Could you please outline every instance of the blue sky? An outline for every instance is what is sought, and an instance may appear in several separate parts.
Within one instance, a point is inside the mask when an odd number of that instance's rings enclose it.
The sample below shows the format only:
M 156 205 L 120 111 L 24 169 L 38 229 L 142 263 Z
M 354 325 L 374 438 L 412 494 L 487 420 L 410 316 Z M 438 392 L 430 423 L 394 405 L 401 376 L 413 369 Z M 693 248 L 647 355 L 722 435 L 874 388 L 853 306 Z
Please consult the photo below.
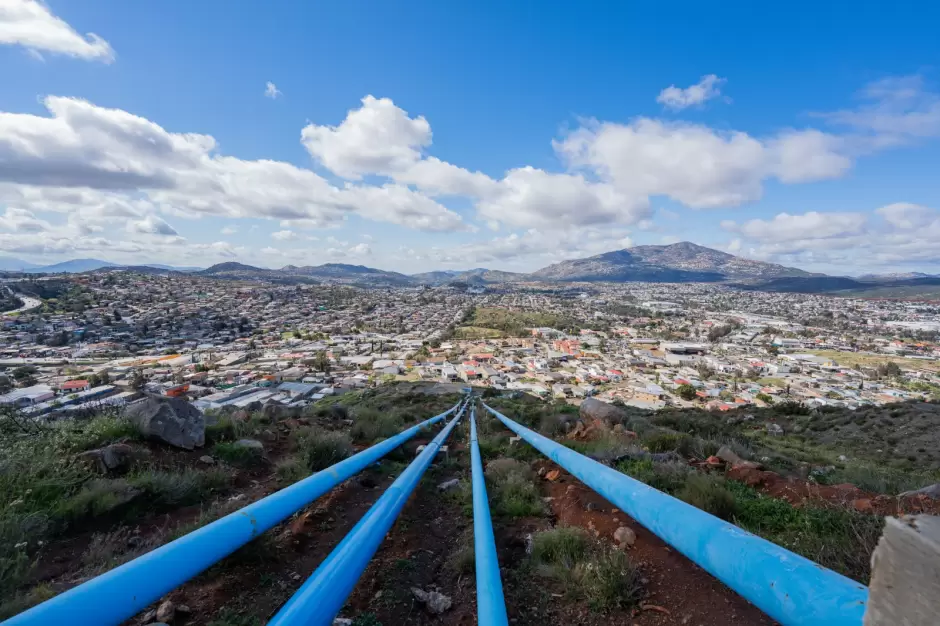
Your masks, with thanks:
M 748 2 L 702 3 L 560 2 L 226 2 L 0 1 L 0 255 L 40 263 L 79 257 L 198 266 L 231 260 L 272 267 L 346 261 L 408 272 L 481 266 L 528 271 L 555 261 L 636 245 L 688 240 L 749 257 L 839 274 L 916 270 L 940 273 L 940 72 L 940 41 L 933 29 L 940 13 L 931 3 L 795 2 L 771 8 Z

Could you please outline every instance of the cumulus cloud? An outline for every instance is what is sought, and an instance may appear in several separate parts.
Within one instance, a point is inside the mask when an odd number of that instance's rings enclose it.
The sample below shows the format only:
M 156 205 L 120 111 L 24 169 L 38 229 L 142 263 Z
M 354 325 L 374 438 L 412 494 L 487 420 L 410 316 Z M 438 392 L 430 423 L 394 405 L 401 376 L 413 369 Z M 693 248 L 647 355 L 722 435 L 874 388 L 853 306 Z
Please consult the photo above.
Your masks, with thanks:
M 345 178 L 357 180 L 365 173 L 388 174 L 400 171 L 419 160 L 421 149 L 431 143 L 431 126 L 424 117 L 411 118 L 389 98 L 378 98 L 368 95 L 362 99 L 362 107 L 349 111 L 345 119 L 336 127 L 311 124 L 302 129 L 301 140 L 307 151 L 325 167 L 336 174 Z
M 268 98 L 272 99 L 276 99 L 283 94 L 282 93 L 273 82 L 267 81 L 264 94 Z
M 940 211 L 929 207 L 907 203 L 894 203 L 869 212 L 833 213 L 778 214 L 771 220 L 751 220 L 742 224 L 728 221 L 722 223 L 723 228 L 740 236 L 724 247 L 729 252 L 790 265 L 817 265 L 841 269 L 847 273 L 856 273 L 862 268 L 876 269 L 882 267 L 918 267 L 922 264 L 940 264 L 940 248 L 935 244 L 940 238 Z
M 764 141 L 742 132 L 722 132 L 703 125 L 667 122 L 648 118 L 639 118 L 626 124 L 591 122 L 573 131 L 554 143 L 555 149 L 572 167 L 590 169 L 627 196 L 665 195 L 692 208 L 732 207 L 761 198 L 764 179 L 775 177 L 785 182 L 802 182 L 840 176 L 852 162 L 835 152 L 838 141 L 815 130 L 787 132 Z
M 8 207 L 5 212 L 0 218 L 0 229 L 16 233 L 35 233 L 53 230 L 51 224 L 47 221 L 37 218 L 31 211 L 24 209 Z
M 287 241 L 297 239 L 298 235 L 294 231 L 288 230 L 281 230 L 272 233 L 271 236 L 274 239 L 280 241 Z
M 381 188 L 368 193 L 357 187 L 336 187 L 312 171 L 283 162 L 268 160 L 249 161 L 216 153 L 216 141 L 209 135 L 169 132 L 151 121 L 121 110 L 101 108 L 83 100 L 50 96 L 43 100 L 51 116 L 10 113 L 0 113 L 0 184 L 62 189 L 79 187 L 92 201 L 100 201 L 104 194 L 123 194 L 125 206 L 144 202 L 164 213 L 193 216 L 256 217 L 284 220 L 306 220 L 322 226 L 341 223 L 349 214 L 369 213 L 371 219 L 433 230 L 465 229 L 460 216 L 421 194 L 410 190 L 389 193 Z M 390 197 L 380 208 L 375 208 L 376 197 Z
M 841 125 L 866 134 L 872 139 L 872 147 L 904 143 L 914 139 L 940 136 L 940 95 L 927 89 L 923 77 L 919 75 L 898 77 L 889 77 L 870 83 L 861 90 L 859 97 L 862 103 L 858 108 L 820 114 L 833 124 Z
M 748 238 L 764 241 L 790 241 L 810 239 L 823 239 L 861 234 L 865 229 L 869 217 L 862 213 L 831 213 L 809 212 L 799 215 L 792 215 L 784 212 L 776 215 L 772 220 L 752 219 L 740 225 L 732 221 L 724 221 L 720 224 L 725 230 L 738 233 Z
M 683 89 L 672 85 L 662 90 L 656 100 L 667 108 L 677 111 L 693 106 L 698 106 L 720 95 L 720 86 L 727 81 L 714 74 L 710 74 L 702 77 L 698 83 Z
M 37 0 L 3 0 L 0 4 L 0 44 L 19 45 L 35 53 L 47 52 L 57 54 L 62 54 L 86 60 L 96 60 L 109 63 L 114 60 L 115 54 L 108 42 L 95 34 L 89 32 L 84 38 L 62 19 L 52 14 L 49 8 Z
M 135 220 L 128 221 L 127 226 L 127 231 L 142 234 L 170 236 L 174 236 L 178 235 L 176 230 L 160 217 L 153 215 L 149 215 L 141 220 L 133 221 Z

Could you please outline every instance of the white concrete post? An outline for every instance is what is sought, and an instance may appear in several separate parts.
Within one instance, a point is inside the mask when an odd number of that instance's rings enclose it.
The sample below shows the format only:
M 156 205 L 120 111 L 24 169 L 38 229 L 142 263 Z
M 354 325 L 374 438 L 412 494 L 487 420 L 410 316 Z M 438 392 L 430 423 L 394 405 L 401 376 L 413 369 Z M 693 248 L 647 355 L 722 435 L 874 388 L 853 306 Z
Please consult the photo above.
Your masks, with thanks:
M 864 626 L 935 626 L 940 623 L 940 517 L 928 515 L 917 515 L 898 518 L 887 517 L 884 532 L 872 557 L 872 573 L 869 599 L 864 619 Z

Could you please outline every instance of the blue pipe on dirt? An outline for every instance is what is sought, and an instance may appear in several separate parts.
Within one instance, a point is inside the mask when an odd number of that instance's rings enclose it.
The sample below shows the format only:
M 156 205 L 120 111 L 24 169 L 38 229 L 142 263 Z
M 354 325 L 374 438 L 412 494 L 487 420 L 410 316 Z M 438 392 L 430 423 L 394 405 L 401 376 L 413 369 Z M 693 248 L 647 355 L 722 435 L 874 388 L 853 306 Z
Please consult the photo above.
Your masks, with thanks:
M 456 425 L 466 408 L 464 403 L 456 415 L 389 487 L 300 588 L 268 623 L 268 626 L 329 626 L 342 608 L 362 574 L 443 443 Z
M 611 468 L 586 457 L 519 424 L 484 404 L 485 408 L 511 430 L 624 512 L 784 626 L 861 626 L 868 597 L 868 588 L 863 585 L 657 490 Z
M 410 428 L 395 436 L 148 553 L 78 586 L 3 622 L 3 626 L 45 626 L 56 624 L 99 626 L 107 624 L 120 624 L 169 592 L 246 544 L 338 485 L 380 459 L 427 427 L 441 421 L 458 408 L 459 403 L 447 411 Z
M 470 415 L 470 431 L 472 491 L 474 522 L 474 542 L 477 597 L 478 626 L 507 626 L 508 622 L 493 529 L 485 484 L 483 467 L 479 449 L 474 406 Z

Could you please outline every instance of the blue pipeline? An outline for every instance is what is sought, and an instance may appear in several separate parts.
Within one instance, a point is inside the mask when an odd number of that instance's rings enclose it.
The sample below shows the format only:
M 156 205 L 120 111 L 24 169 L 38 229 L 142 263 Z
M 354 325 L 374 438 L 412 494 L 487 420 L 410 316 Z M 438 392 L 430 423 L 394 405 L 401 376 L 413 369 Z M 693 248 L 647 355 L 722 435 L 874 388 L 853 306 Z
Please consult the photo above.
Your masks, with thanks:
M 457 414 L 391 485 L 301 587 L 268 623 L 268 626 L 314 626 L 331 625 L 408 499 L 440 448 L 461 417 L 465 409 L 464 404 Z
M 474 407 L 470 416 L 470 435 L 474 530 L 475 567 L 476 573 L 478 626 L 506 626 L 508 623 L 492 524 L 486 489 L 482 462 L 479 450 Z
M 861 626 L 868 597 L 867 587 L 648 486 L 607 466 L 603 465 L 524 427 L 484 404 L 487 409 L 512 431 L 648 529 L 784 626 Z
M 53 598 L 4 622 L 2 626 L 46 626 L 53 624 L 89 625 L 120 624 L 172 590 L 233 552 L 347 479 L 374 463 L 430 425 L 441 421 L 457 409 L 457 404 L 446 412 L 431 418 L 353 456 L 144 555 Z

